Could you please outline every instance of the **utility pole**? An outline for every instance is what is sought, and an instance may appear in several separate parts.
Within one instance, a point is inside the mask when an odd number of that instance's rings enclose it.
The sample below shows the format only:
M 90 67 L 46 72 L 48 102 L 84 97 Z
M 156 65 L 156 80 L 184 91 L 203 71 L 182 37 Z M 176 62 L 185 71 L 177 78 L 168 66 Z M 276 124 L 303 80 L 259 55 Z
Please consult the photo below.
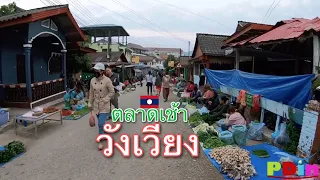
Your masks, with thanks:
M 190 53 L 190 41 L 188 41 L 188 56 L 190 57 L 191 56 Z

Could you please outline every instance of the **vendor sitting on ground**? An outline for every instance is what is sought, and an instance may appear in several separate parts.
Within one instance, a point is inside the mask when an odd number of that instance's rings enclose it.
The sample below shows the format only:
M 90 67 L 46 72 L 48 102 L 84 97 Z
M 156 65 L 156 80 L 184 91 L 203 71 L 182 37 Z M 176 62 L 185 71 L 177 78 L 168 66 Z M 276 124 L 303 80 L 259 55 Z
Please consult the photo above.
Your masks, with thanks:
M 194 88 L 194 90 L 192 91 L 190 95 L 191 101 L 192 102 L 198 102 L 198 98 L 202 97 L 201 96 L 201 91 L 199 90 L 197 85 L 195 83 Z
M 233 125 L 246 125 L 246 121 L 244 117 L 238 112 L 237 111 L 235 107 L 231 106 L 228 110 L 228 114 L 226 115 L 226 119 L 224 124 L 221 125 L 221 129 L 224 131 L 229 130 L 231 131 L 233 129 L 231 129 Z
M 81 83 L 82 82 L 77 82 L 76 87 L 76 89 L 72 91 L 71 92 L 71 100 L 73 100 L 73 104 L 72 102 L 71 105 L 75 105 L 84 103 L 84 93 L 82 89 L 83 89 Z
M 75 88 L 68 91 L 64 96 L 65 105 L 65 109 L 74 109 L 74 106 L 81 103 L 84 103 L 84 92 L 82 91 L 82 87 L 81 82 L 77 82 L 76 86 Z
M 190 93 L 194 91 L 195 86 L 193 82 L 191 81 L 189 81 L 186 88 L 186 92 Z
M 228 100 L 229 100 L 226 96 L 222 96 L 220 99 L 220 104 L 215 108 L 209 112 L 212 116 L 210 122 L 206 122 L 211 124 L 221 119 L 222 117 L 223 119 L 223 114 L 227 113 L 229 106 Z M 209 101 L 209 103 L 212 103 L 212 101 Z
M 215 93 L 214 92 L 211 88 L 209 84 L 205 84 L 207 85 L 204 85 L 204 93 L 203 97 L 199 98 L 201 104 L 203 104 L 207 105 L 210 100 L 215 97 Z

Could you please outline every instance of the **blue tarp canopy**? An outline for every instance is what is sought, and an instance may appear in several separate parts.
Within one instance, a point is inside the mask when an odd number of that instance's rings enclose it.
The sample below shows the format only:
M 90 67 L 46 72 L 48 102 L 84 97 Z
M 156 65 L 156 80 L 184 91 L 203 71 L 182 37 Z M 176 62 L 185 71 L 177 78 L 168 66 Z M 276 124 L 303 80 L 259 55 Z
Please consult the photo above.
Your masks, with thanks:
M 205 69 L 206 76 L 209 83 L 214 89 L 220 89 L 220 85 L 238 89 L 242 89 L 247 91 L 253 94 L 258 94 L 262 95 L 266 98 L 279 102 L 286 104 L 299 109 L 303 109 L 308 102 L 311 98 L 312 80 L 315 76 L 313 74 L 293 76 L 276 76 L 257 74 L 248 73 L 237 70 L 227 70 L 221 71 L 215 70 Z

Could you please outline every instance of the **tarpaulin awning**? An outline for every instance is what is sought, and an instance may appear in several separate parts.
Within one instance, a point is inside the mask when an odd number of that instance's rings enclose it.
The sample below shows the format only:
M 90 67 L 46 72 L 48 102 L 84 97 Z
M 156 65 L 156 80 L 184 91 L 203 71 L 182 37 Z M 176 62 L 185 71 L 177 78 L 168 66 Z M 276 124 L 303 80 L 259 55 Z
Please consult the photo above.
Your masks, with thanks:
M 221 85 L 230 87 L 238 89 L 242 89 L 247 91 L 253 94 L 257 94 L 262 95 L 266 98 L 279 102 L 286 104 L 299 109 L 303 109 L 308 102 L 311 98 L 311 93 L 313 74 L 293 76 L 276 76 L 257 74 L 248 73 L 237 70 L 227 70 L 221 71 L 205 69 L 207 79 L 211 86 L 216 89 L 219 89 Z
M 142 71 L 138 69 L 135 69 L 133 70 L 137 73 L 141 73 Z

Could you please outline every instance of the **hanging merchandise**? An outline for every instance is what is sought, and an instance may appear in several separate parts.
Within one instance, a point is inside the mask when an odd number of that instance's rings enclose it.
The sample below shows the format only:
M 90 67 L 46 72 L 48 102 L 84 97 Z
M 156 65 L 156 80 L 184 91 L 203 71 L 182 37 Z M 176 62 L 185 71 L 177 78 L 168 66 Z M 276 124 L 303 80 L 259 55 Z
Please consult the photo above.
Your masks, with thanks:
M 286 131 L 287 127 L 286 129 L 287 125 L 286 122 L 284 122 L 280 124 L 280 130 L 279 135 L 280 136 L 276 137 L 275 142 L 276 144 L 281 145 L 285 145 L 290 142 L 290 139 Z
M 252 111 L 255 112 L 259 112 L 260 108 L 260 100 L 261 96 L 259 95 L 254 95 L 252 101 L 253 106 L 251 107 L 253 107 Z
M 263 140 L 263 129 L 265 125 L 264 123 L 259 123 L 251 122 L 249 126 L 248 135 L 248 139 L 253 140 L 259 141 Z
M 248 91 L 245 96 L 245 101 L 247 106 L 252 107 L 253 107 L 253 95 L 248 93 Z
M 246 144 L 246 135 L 247 129 L 245 125 L 233 125 L 232 128 L 232 132 L 233 138 L 236 144 L 240 146 L 245 146 Z
M 237 98 L 237 103 L 241 103 L 241 105 L 246 106 L 246 95 L 247 91 L 243 90 L 240 90 L 239 94 Z

